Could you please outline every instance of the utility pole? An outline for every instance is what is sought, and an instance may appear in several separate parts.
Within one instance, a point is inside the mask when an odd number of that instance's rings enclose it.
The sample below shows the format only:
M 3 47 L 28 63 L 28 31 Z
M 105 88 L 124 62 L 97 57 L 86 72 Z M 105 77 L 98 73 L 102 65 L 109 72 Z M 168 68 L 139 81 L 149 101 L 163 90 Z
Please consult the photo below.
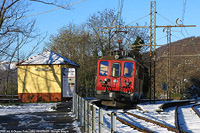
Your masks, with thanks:
M 152 102 L 152 97 L 154 100 L 154 104 L 155 102 L 155 89 L 156 83 L 155 85 L 156 81 L 156 12 L 157 14 L 156 9 L 156 1 L 151 1 L 150 4 L 150 8 L 151 6 L 150 11 L 150 67 L 149 65 L 150 71 L 150 85 L 151 83 L 150 92 L 150 102 Z
M 168 90 L 169 94 L 168 92 L 169 96 L 169 99 L 171 99 L 171 92 L 172 92 L 171 88 L 172 90 L 171 85 L 171 27 L 167 27 L 167 38 L 168 52 L 168 76 L 167 81 L 169 88 Z
M 169 97 L 171 100 L 171 95 L 173 90 L 171 89 L 173 89 L 171 85 L 171 59 L 172 55 L 171 50 L 171 28 L 178 27 L 196 27 L 196 25 L 187 25 L 179 24 L 177 23 L 179 19 L 177 19 L 176 22 L 177 25 L 173 25 L 161 26 L 156 26 L 159 28 L 164 28 L 163 31 L 164 32 L 168 33 L 167 34 L 167 40 L 168 52 L 167 56 L 168 60 L 168 68 L 167 81 L 168 87 Z M 200 56 L 198 55 L 176 55 L 176 57 L 192 56 Z
M 164 30 L 162 31 L 167 33 L 167 43 L 168 49 L 167 47 L 168 55 L 167 53 L 168 63 L 168 68 L 167 71 L 168 69 L 167 76 L 167 86 L 168 84 L 167 98 L 168 100 L 168 98 L 171 99 L 171 91 L 173 91 L 169 89 L 171 89 L 171 27 L 167 27 L 163 29 Z

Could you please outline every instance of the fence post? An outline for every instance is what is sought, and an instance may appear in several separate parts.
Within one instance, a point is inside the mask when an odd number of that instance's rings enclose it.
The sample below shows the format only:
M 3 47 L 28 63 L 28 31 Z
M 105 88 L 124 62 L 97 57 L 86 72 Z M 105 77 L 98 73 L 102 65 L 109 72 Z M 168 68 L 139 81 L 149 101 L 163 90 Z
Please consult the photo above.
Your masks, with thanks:
M 78 121 L 81 121 L 81 98 L 82 97 L 78 96 L 78 111 L 77 109 L 78 113 Z
M 81 96 L 81 113 L 80 126 L 84 126 L 84 100 Z
M 76 119 L 78 119 L 78 108 L 79 104 L 78 103 L 78 99 L 79 95 L 76 94 L 76 107 L 75 111 L 76 115 Z
M 73 93 L 72 108 L 73 115 L 75 112 L 75 99 L 74 101 L 75 97 L 75 93 Z
M 99 108 L 99 133 L 102 133 L 103 131 L 102 127 L 103 123 L 103 113 L 102 108 Z
M 116 114 L 117 113 L 113 112 L 111 114 L 111 133 L 115 133 L 116 131 Z
M 95 132 L 96 130 L 96 108 L 93 104 L 92 106 L 92 132 Z
M 87 128 L 88 121 L 87 118 L 87 100 L 85 100 L 84 103 L 85 106 L 84 111 L 84 131 L 87 132 L 88 131 Z
M 88 111 L 87 109 L 88 113 L 87 111 L 88 115 L 88 133 L 91 133 L 91 116 L 92 118 L 91 111 L 91 106 L 89 102 L 87 103 L 88 105 Z

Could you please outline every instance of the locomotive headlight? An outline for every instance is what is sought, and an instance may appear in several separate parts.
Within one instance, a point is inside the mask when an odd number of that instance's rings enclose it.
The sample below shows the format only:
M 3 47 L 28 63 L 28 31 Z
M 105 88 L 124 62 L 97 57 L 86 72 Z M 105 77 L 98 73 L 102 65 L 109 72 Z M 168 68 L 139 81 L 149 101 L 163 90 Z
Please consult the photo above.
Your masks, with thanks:
M 125 82 L 125 83 L 128 87 L 131 83 L 132 82 Z
M 106 78 L 103 80 L 107 82 L 109 80 Z
M 128 87 L 129 83 L 129 82 L 125 82 L 125 83 Z
M 116 83 L 117 83 L 117 79 L 114 79 L 113 82 Z
M 115 55 L 115 59 L 119 59 L 119 55 Z
M 100 82 L 103 84 L 105 84 L 107 82 L 103 80 L 103 81 Z

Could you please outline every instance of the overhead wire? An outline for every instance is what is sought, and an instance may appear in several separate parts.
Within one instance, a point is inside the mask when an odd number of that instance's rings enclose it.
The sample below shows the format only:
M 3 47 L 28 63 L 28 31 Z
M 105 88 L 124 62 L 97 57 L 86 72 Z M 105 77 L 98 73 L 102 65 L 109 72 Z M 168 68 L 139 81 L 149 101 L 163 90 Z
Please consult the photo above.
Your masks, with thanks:
M 182 20 L 183 24 L 184 22 L 186 9 L 187 0 L 183 0 L 183 7 Z M 195 44 L 194 45 L 194 41 L 192 37 L 191 40 L 192 41 L 188 40 L 191 41 L 188 43 L 191 43 L 194 48 L 196 52 L 196 54 L 200 54 L 198 52 L 198 50 Z M 186 27 L 184 27 L 181 29 L 181 33 L 183 28 L 184 28 L 188 36 L 190 36 L 190 35 L 187 30 Z M 198 58 L 200 58 L 199 56 Z
M 124 2 L 124 0 L 118 0 L 118 10 L 117 17 L 118 25 L 120 26 L 121 25 L 122 13 L 123 6 Z
M 183 5 L 182 18 L 182 23 L 184 24 L 185 15 L 186 9 L 187 0 L 183 0 Z M 190 36 L 189 32 L 187 31 L 186 27 L 182 27 L 181 30 L 181 32 L 183 32 L 183 28 L 184 28 L 188 36 Z
M 182 22 L 184 22 L 185 13 L 187 0 L 183 0 L 183 7 L 182 18 Z
M 119 16 L 120 6 L 120 0 L 118 0 L 118 7 L 117 16 L 116 20 L 118 20 Z
M 122 19 L 122 14 L 124 2 L 124 0 L 121 0 L 121 1 L 120 14 L 120 20 L 119 21 L 123 20 Z
M 118 3 L 118 13 L 117 17 L 118 15 L 118 20 L 120 20 L 122 12 L 123 4 L 124 0 L 119 0 Z M 183 9 L 182 18 L 183 22 L 185 18 L 185 12 L 186 8 L 187 0 L 183 0 Z M 151 14 L 148 14 L 135 20 L 125 25 L 127 26 L 140 20 L 145 18 L 149 16 Z M 169 22 L 174 25 L 177 25 L 175 23 L 170 20 L 159 13 L 157 13 L 158 15 Z M 189 34 L 186 29 L 185 27 L 183 27 L 182 27 L 181 31 L 173 31 L 175 32 L 179 32 L 185 37 L 186 37 L 182 31 L 183 28 L 185 28 L 185 30 L 188 36 Z M 174 35 L 171 36 L 173 36 L 179 39 L 180 39 L 180 38 Z M 165 38 L 163 37 L 160 38 L 156 40 L 159 40 Z
M 182 23 L 184 23 L 185 16 L 186 8 L 187 0 L 183 0 L 183 6 L 182 19 Z M 190 35 L 187 30 L 186 27 L 183 27 L 181 28 L 181 32 L 182 34 L 182 29 L 184 28 L 188 36 L 190 36 Z M 197 54 L 198 54 L 197 48 L 196 45 L 194 45 L 194 43 L 192 43 L 193 45 L 192 45 L 194 48 Z M 193 42 L 193 39 L 192 37 L 191 40 Z
M 39 15 L 50 12 L 54 11 L 67 7 L 80 3 L 86 0 L 80 0 L 80 1 L 70 4 L 60 7 L 45 11 L 34 14 L 29 15 L 18 18 L 15 18 L 7 19 L 7 21 L 17 19 L 26 18 Z M 0 53 L 3 53 L 9 56 L 11 56 L 11 55 L 7 53 L 2 50 L 0 50 Z M 16 58 L 15 56 L 14 58 Z
M 156 41 L 160 40 L 164 38 L 166 38 L 167 35 L 164 36 L 157 39 L 156 40 Z
M 133 21 L 125 25 L 127 26 L 140 20 L 145 18 L 151 14 L 147 14 L 149 15 L 146 15 Z
M 159 13 L 158 12 L 156 13 L 164 19 L 175 25 L 177 25 L 175 23 L 170 20 Z
M 183 11 L 182 16 L 183 22 L 181 19 L 182 25 L 184 20 L 185 15 L 186 5 L 187 0 L 183 0 Z M 170 21 L 170 20 L 159 13 L 157 13 L 157 14 L 166 20 L 174 25 L 176 25 L 174 22 Z M 189 35 L 189 34 L 186 29 L 185 27 L 182 27 L 180 32 L 183 37 L 185 38 L 186 37 L 185 34 L 184 34 L 182 29 L 184 28 L 187 34 Z M 178 32 L 177 30 L 176 32 Z
M 181 38 L 176 36 L 172 34 L 171 33 L 172 36 L 180 40 Z
M 186 37 L 182 31 L 181 34 L 184 36 L 182 37 Z
M 82 2 L 87 0 L 80 0 L 80 1 L 70 4 L 60 7 L 49 10 L 41 12 L 34 14 L 29 15 L 21 17 L 20 18 L 21 20 L 21 18 L 25 18 L 39 15 L 50 12 L 54 11 L 68 7 Z M 8 20 L 19 19 L 19 18 L 18 18 L 12 18 Z

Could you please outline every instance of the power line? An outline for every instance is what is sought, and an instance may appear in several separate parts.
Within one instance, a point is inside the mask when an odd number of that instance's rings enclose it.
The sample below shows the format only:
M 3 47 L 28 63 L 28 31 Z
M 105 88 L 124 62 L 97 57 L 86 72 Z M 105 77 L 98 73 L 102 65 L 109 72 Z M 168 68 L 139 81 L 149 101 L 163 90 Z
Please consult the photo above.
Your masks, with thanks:
M 157 14 L 166 20 L 175 25 L 176 25 L 176 24 L 167 18 L 162 15 L 158 13 Z
M 185 16 L 186 8 L 187 0 L 183 0 L 183 6 L 182 19 L 182 23 L 184 23 Z M 190 36 L 190 35 L 185 27 L 182 27 L 181 29 L 181 33 L 183 29 L 184 28 L 188 36 Z
M 124 0 L 121 0 L 121 4 L 120 13 L 120 19 L 119 22 L 122 18 L 122 13 L 124 2 Z
M 149 13 L 148 15 L 146 15 L 133 21 L 125 25 L 127 26 L 140 20 L 145 18 L 146 17 L 150 15 Z
M 172 34 L 171 33 L 172 36 L 180 40 L 181 38 L 176 36 Z
M 183 7 L 182 20 L 184 22 L 185 13 L 187 0 L 183 0 Z
M 67 5 L 66 5 L 62 7 L 60 7 L 53 9 L 41 12 L 34 14 L 29 15 L 18 18 L 12 18 L 8 20 L 18 19 L 30 17 L 39 15 L 50 12 L 58 10 L 64 8 L 77 4 L 82 2 L 86 0 L 80 0 L 80 1 Z
M 124 1 L 125 0 L 118 0 L 118 8 L 117 19 L 120 27 L 121 20 L 122 12 Z
M 156 41 L 160 40 L 167 37 L 165 36 L 167 35 L 164 36 L 157 39 L 156 40 Z
M 188 36 L 190 36 L 190 35 L 186 28 L 184 27 L 183 27 L 185 30 Z
M 181 34 L 182 34 L 184 38 L 186 37 L 181 30 Z

